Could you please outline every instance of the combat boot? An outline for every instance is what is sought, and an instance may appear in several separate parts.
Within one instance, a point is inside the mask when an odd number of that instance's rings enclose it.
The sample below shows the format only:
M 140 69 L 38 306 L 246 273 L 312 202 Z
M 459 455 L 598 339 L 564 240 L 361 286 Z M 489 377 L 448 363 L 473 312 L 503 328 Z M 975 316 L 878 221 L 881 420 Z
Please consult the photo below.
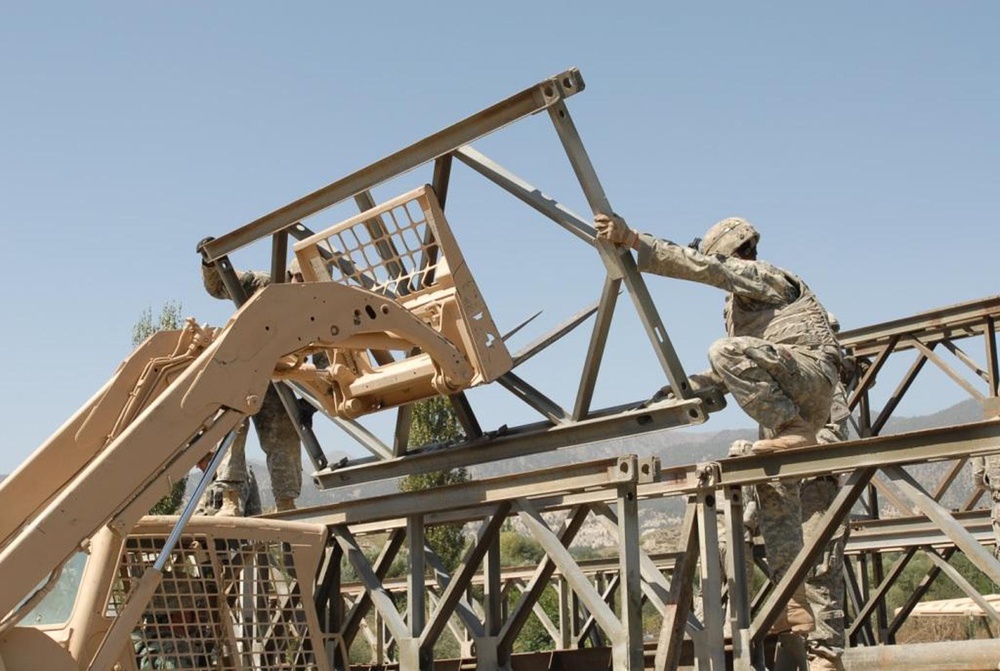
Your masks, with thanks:
M 815 630 L 815 622 L 812 610 L 807 600 L 804 586 L 800 585 L 790 598 L 785 608 L 771 627 L 771 633 L 778 634 L 790 631 L 797 634 L 805 635 Z
M 777 430 L 776 435 L 772 438 L 759 440 L 753 443 L 750 452 L 755 455 L 770 453 L 783 450 L 813 445 L 817 443 L 815 430 L 799 416 Z
M 223 490 L 222 497 L 222 505 L 216 515 L 226 517 L 241 516 L 239 492 L 235 488 L 227 487 Z
M 279 512 L 294 510 L 296 510 L 295 499 L 290 497 L 277 497 L 275 501 L 276 511 Z

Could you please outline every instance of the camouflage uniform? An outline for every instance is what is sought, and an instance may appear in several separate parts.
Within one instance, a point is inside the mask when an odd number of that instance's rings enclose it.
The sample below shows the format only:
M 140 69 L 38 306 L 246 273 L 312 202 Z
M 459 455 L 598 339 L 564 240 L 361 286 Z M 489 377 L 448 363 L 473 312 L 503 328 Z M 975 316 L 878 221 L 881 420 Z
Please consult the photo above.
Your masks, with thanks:
M 850 525 L 842 521 L 806 578 L 806 593 L 815 618 L 816 629 L 808 635 L 807 648 L 810 659 L 818 657 L 829 660 L 834 667 L 840 668 L 839 661 L 845 646 L 844 610 L 845 591 L 843 575 L 845 545 Z M 818 523 L 829 508 L 840 489 L 840 480 L 835 475 L 803 479 L 800 493 L 802 512 L 804 541 L 808 543 L 818 531 Z M 843 385 L 838 384 L 834 394 L 830 422 L 817 433 L 818 442 L 822 444 L 840 442 L 848 438 L 847 420 L 850 414 Z
M 838 381 L 841 351 L 822 304 L 800 278 L 767 262 L 706 253 L 643 234 L 638 237 L 638 268 L 643 271 L 714 286 L 728 292 L 724 313 L 728 337 L 715 342 L 709 349 L 710 373 L 721 387 L 729 391 L 743 410 L 760 424 L 765 437 L 799 417 L 817 430 L 829 419 L 834 387 Z M 776 579 L 780 579 L 802 547 L 802 512 L 798 482 L 781 482 L 758 485 L 759 521 L 770 569 Z
M 302 463 L 299 437 L 276 391 L 269 385 L 259 411 L 252 417 L 261 447 L 265 453 L 274 499 L 297 499 L 301 493 Z M 227 483 L 240 489 L 248 480 L 245 453 L 246 428 L 245 423 L 232 446 L 229 454 L 218 470 L 216 480 L 223 485 Z M 271 283 L 269 273 L 247 271 L 239 274 L 238 278 L 247 298 Z M 214 267 L 202 265 L 203 282 L 207 292 L 215 298 L 230 299 L 229 294 Z
M 258 484 L 253 469 L 248 467 L 246 471 L 248 479 L 241 483 L 220 483 L 217 478 L 214 478 L 203 494 L 195 511 L 195 515 L 205 515 L 209 516 L 216 515 L 223 506 L 223 491 L 228 487 L 237 486 L 239 494 L 239 515 L 246 516 L 252 516 L 259 515 L 263 512 Z
M 994 556 L 1000 559 L 1000 454 L 994 455 L 972 457 L 972 473 L 974 484 L 978 487 L 987 491 L 992 501 L 991 516 L 992 526 L 996 543 L 994 547 Z

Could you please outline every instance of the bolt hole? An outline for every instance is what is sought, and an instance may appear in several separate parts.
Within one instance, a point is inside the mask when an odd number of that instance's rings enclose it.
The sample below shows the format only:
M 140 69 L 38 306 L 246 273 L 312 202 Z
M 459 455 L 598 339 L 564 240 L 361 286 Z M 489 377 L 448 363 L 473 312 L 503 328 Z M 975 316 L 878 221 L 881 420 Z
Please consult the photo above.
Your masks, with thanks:
M 547 97 L 552 97 L 554 94 L 554 89 L 550 86 L 546 86 L 543 90 L 544 95 Z
M 365 306 L 365 311 L 369 318 L 371 319 L 375 319 L 377 315 L 376 312 L 372 306 L 368 305 Z
M 564 88 L 571 89 L 573 88 L 573 84 L 572 80 L 568 77 L 567 77 L 562 81 Z
M 699 414 L 697 410 L 693 409 L 689 409 L 688 413 L 689 417 L 694 418 L 698 418 Z

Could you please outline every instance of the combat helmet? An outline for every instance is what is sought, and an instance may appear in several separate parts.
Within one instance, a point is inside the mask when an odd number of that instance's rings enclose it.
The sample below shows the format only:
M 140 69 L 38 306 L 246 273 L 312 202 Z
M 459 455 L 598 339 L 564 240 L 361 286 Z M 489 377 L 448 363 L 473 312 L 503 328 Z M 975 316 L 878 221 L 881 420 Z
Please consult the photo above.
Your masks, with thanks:
M 752 240 L 755 245 L 760 236 L 757 230 L 745 219 L 737 217 L 731 217 L 722 220 L 713 225 L 705 234 L 701 242 L 701 252 L 705 254 L 731 256 L 745 243 Z
M 286 281 L 291 281 L 297 275 L 301 275 L 302 271 L 299 261 L 297 257 L 293 257 L 289 263 L 287 267 L 286 276 Z

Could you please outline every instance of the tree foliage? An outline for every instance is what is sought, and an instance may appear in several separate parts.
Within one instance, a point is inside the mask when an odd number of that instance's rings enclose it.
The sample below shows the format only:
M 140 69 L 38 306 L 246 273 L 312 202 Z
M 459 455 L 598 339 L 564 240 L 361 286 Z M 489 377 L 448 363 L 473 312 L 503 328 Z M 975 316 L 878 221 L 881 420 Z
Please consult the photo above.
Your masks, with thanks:
M 140 316 L 139 320 L 134 323 L 132 330 L 132 344 L 134 348 L 138 346 L 156 332 L 167 330 L 178 330 L 183 323 L 180 303 L 167 301 L 162 307 L 158 319 L 154 321 L 151 307 L 147 308 Z M 157 502 L 149 511 L 150 515 L 176 514 L 182 505 L 188 479 L 184 477 L 175 482 L 170 492 Z
M 154 322 L 151 308 L 147 307 L 140 316 L 139 320 L 133 325 L 132 334 L 132 344 L 135 348 L 156 332 L 167 330 L 175 330 L 181 328 L 184 320 L 181 315 L 182 307 L 180 303 L 168 301 L 162 307 L 158 320 Z
M 413 404 L 409 446 L 416 447 L 455 440 L 463 435 L 462 427 L 447 397 L 436 397 Z M 428 528 L 425 533 L 426 541 L 449 570 L 455 569 L 461 559 L 465 546 L 461 525 L 445 525 Z M 400 481 L 400 491 L 412 492 L 461 483 L 469 480 L 468 472 L 463 467 L 452 470 L 410 475 Z

